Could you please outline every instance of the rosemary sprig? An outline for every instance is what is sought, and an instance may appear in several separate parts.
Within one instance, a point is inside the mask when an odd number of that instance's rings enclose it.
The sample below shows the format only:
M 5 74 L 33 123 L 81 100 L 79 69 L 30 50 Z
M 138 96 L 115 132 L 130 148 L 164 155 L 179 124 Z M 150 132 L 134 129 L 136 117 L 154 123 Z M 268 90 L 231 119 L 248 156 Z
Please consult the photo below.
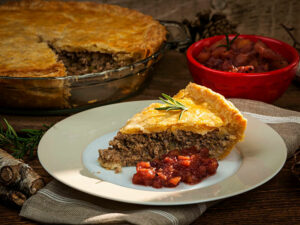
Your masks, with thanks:
M 228 44 L 224 45 L 219 45 L 216 47 L 226 47 L 227 50 L 230 50 L 231 46 L 235 40 L 236 40 L 239 35 L 240 34 L 236 34 L 236 35 L 230 42 L 228 34 L 225 34 L 226 39 L 226 43 Z
M 22 158 L 26 155 L 29 155 L 30 158 L 33 157 L 34 150 L 36 149 L 39 142 L 41 138 L 46 131 L 50 127 L 45 125 L 44 126 L 45 129 L 24 129 L 20 130 L 20 132 L 18 135 L 14 128 L 10 125 L 6 119 L 3 119 L 5 125 L 4 127 L 2 123 L 0 123 L 0 147 L 6 147 L 11 150 L 13 151 L 13 156 L 17 158 Z
M 186 107 L 181 103 L 177 101 L 168 95 L 163 93 L 162 92 L 162 96 L 165 98 L 159 97 L 160 100 L 166 104 L 167 104 L 167 106 L 155 108 L 157 110 L 164 110 L 168 111 L 173 110 L 181 110 L 178 121 L 179 120 L 180 120 L 184 111 L 188 110 L 188 108 Z

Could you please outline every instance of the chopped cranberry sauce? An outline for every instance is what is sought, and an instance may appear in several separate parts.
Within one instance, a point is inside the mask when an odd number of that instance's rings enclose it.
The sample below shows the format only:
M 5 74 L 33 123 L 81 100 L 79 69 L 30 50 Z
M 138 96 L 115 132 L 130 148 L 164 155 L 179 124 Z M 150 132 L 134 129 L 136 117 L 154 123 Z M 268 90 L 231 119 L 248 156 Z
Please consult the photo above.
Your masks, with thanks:
M 213 69 L 230 72 L 251 73 L 265 72 L 274 70 L 282 68 L 287 66 L 288 64 L 287 60 L 280 55 L 269 48 L 266 44 L 259 40 L 256 42 L 250 41 L 252 40 L 241 38 L 237 38 L 230 46 L 230 50 L 222 46 L 226 44 L 225 38 L 207 47 L 204 47 L 196 58 L 203 65 Z
M 155 188 L 170 187 L 176 187 L 181 181 L 188 184 L 194 184 L 198 183 L 205 178 L 214 174 L 215 174 L 218 167 L 218 163 L 216 159 L 212 158 L 209 158 L 209 150 L 205 148 L 198 150 L 195 147 L 180 150 L 173 150 L 168 153 L 164 155 L 159 159 L 155 159 L 150 162 L 139 162 L 136 166 L 137 173 L 133 175 L 132 182 L 135 184 L 143 185 L 147 186 L 151 186 Z

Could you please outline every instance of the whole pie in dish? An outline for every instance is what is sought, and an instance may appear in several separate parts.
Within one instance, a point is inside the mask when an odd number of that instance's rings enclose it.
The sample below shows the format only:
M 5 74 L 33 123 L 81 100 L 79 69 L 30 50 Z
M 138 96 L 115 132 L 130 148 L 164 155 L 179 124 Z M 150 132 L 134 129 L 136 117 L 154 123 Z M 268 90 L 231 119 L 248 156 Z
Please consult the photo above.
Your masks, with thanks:
M 24 0 L 19 2 L 10 3 L 0 6 L 0 75 L 5 76 L 30 77 L 52 77 L 84 74 L 106 70 L 123 66 L 145 58 L 155 52 L 162 44 L 166 36 L 166 30 L 159 22 L 150 17 L 136 11 L 114 5 L 100 4 L 89 2 L 73 2 L 30 0 Z
M 173 149 L 184 149 L 193 147 L 197 149 L 205 148 L 209 149 L 209 155 L 214 158 L 221 159 L 225 157 L 230 152 L 237 142 L 243 139 L 247 121 L 232 103 L 219 94 L 206 87 L 191 83 L 184 89 L 179 91 L 173 98 L 187 108 L 179 119 L 180 110 L 157 110 L 167 106 L 163 103 L 154 103 L 132 117 L 127 123 L 118 133 L 110 143 L 109 149 L 99 149 L 99 161 L 102 166 L 108 169 L 119 169 L 123 166 L 132 166 L 141 161 L 149 161 L 162 155 Z
M 82 82 L 74 83 L 78 77 L 74 76 L 74 80 L 64 78 L 68 76 L 96 73 L 118 68 L 144 59 L 156 53 L 166 39 L 166 28 L 151 17 L 130 9 L 112 5 L 89 2 L 75 2 L 32 0 L 21 0 L 0 5 L 0 92 L 5 94 L 0 95 L 0 106 L 4 108 L 57 109 L 78 107 L 76 104 L 87 105 L 91 102 L 99 101 L 103 98 L 112 98 L 123 90 L 110 86 L 103 90 L 97 90 L 108 92 L 105 97 L 88 94 L 92 97 L 77 97 L 83 95 L 88 95 L 79 85 L 86 85 Z M 127 86 L 133 85 L 132 90 L 141 79 L 136 82 L 132 80 Z M 75 95 L 71 85 L 77 87 Z M 95 79 L 90 81 L 90 83 L 99 81 Z M 82 99 L 88 99 L 85 103 Z M 105 76 L 109 76 L 108 72 Z

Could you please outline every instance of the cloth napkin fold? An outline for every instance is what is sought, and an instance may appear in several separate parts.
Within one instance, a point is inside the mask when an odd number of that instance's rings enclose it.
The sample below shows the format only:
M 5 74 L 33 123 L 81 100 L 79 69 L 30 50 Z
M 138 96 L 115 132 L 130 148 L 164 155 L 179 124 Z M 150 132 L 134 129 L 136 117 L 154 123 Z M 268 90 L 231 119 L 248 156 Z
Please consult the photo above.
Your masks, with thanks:
M 145 206 L 122 203 L 95 197 L 89 195 L 75 190 L 55 180 L 54 180 L 25 202 L 19 215 L 37 221 L 47 223 L 74 224 L 126 224 L 161 225 L 182 225 L 189 224 L 202 215 L 207 208 L 216 202 L 203 203 L 181 206 L 166 206 L 162 207 L 154 206 Z M 281 135 L 286 144 L 288 151 L 288 158 L 297 150 L 300 145 L 300 112 L 283 109 L 264 103 L 250 100 L 240 99 L 230 99 L 239 110 L 256 118 L 268 124 Z
M 247 114 L 271 126 L 283 139 L 287 147 L 288 158 L 292 156 L 299 147 L 300 145 L 300 112 L 285 109 L 277 107 L 272 105 L 257 101 L 244 99 L 229 99 L 243 114 Z

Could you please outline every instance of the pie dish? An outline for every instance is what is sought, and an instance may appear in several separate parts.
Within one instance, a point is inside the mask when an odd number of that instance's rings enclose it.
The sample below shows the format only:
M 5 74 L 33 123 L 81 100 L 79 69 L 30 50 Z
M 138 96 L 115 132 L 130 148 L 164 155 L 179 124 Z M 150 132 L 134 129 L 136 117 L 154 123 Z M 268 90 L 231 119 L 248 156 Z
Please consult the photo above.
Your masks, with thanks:
M 203 147 L 209 149 L 210 156 L 219 159 L 224 158 L 232 149 L 237 142 L 243 139 L 247 121 L 233 104 L 225 99 L 224 97 L 208 88 L 192 83 L 191 83 L 184 89 L 180 91 L 172 98 L 188 108 L 182 115 L 181 119 L 177 119 L 181 111 L 175 111 L 159 110 L 157 109 L 166 105 L 159 103 L 153 103 L 140 112 L 134 115 L 118 133 L 110 143 L 108 149 L 100 149 L 98 159 L 101 165 L 106 168 L 118 170 L 123 166 L 133 166 L 140 161 L 149 161 L 162 155 L 173 149 L 178 149 L 194 147 L 199 149 Z
M 0 6 L 0 35 L 1 41 L 0 74 L 9 76 L 28 77 L 28 76 L 51 77 L 85 74 L 89 72 L 97 72 L 111 68 L 114 68 L 140 60 L 152 54 L 160 47 L 166 36 L 166 30 L 159 22 L 150 17 L 136 11 L 112 5 L 100 4 L 89 2 L 68 2 L 33 0 L 28 0 Z
M 124 8 L 118 6 L 88 2 L 68 2 L 33 0 L 24 0 L 19 2 L 8 3 L 0 6 L 0 77 L 23 78 L 60 78 L 70 76 L 94 73 L 110 70 L 125 66 L 147 58 L 158 51 L 166 39 L 166 28 L 151 17 L 130 9 Z M 33 106 L 37 108 L 45 107 L 64 108 L 73 107 L 68 100 L 72 94 L 67 80 L 57 79 L 27 81 L 26 85 L 13 79 L 1 79 L 1 85 L 11 85 L 12 82 L 17 83 L 15 88 L 22 90 L 11 99 L 18 102 L 20 107 Z M 3 97 L 3 107 L 10 106 Z M 28 97 L 22 99 L 23 104 L 19 99 L 22 97 L 21 93 Z M 31 87 L 28 91 L 27 86 Z

